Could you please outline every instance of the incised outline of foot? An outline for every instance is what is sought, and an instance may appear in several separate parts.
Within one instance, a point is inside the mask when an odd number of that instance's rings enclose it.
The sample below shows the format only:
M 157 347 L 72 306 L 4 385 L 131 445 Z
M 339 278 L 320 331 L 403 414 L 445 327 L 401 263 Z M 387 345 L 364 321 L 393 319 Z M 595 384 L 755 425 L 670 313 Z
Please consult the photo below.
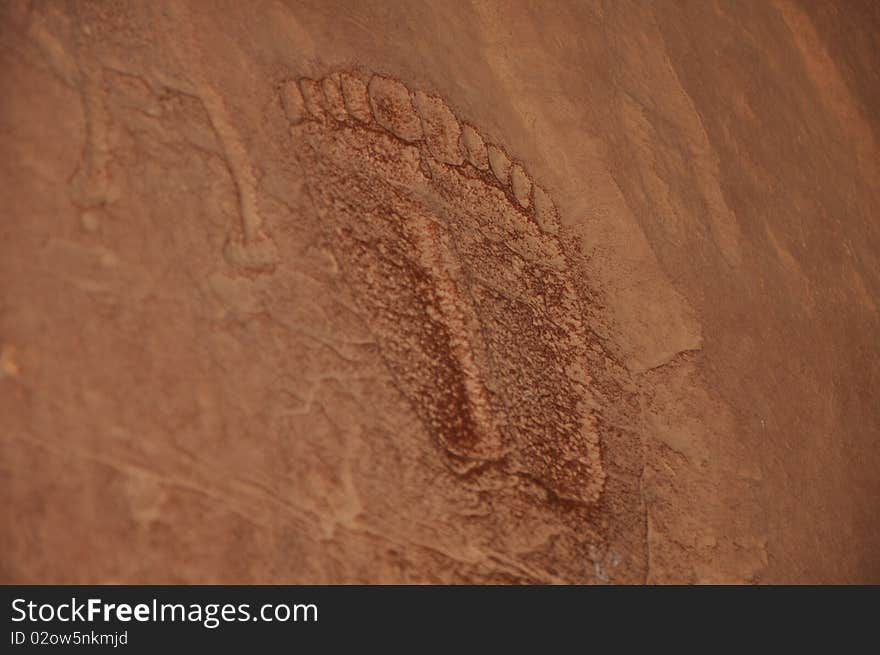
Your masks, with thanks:
M 395 78 L 336 72 L 319 81 L 306 78 L 285 82 L 280 89 L 282 105 L 291 124 L 294 149 L 305 170 L 308 190 L 319 218 L 398 387 L 459 472 L 472 474 L 490 466 L 530 480 L 561 501 L 589 505 L 599 499 L 605 480 L 591 396 L 587 349 L 597 346 L 585 327 L 582 308 L 558 235 L 560 227 L 554 202 L 500 146 L 487 144 L 475 127 L 460 122 L 442 99 L 421 91 L 412 92 Z

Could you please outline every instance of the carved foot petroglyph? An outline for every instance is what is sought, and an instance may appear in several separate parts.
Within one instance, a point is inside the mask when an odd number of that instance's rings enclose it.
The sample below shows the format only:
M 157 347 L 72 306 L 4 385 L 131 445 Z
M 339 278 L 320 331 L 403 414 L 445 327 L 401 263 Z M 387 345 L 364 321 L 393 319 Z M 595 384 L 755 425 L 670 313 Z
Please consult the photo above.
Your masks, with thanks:
M 281 89 L 281 102 L 292 127 L 294 148 L 306 171 L 308 189 L 319 217 L 344 266 L 346 279 L 358 300 L 398 386 L 424 424 L 462 470 L 492 464 L 537 483 L 562 500 L 588 504 L 597 500 L 605 481 L 594 414 L 583 399 L 591 397 L 586 349 L 596 346 L 584 326 L 581 304 L 559 238 L 558 216 L 551 198 L 502 147 L 488 143 L 474 126 L 462 124 L 441 98 L 410 89 L 398 80 L 377 75 L 365 79 L 342 71 L 318 80 L 287 81 Z

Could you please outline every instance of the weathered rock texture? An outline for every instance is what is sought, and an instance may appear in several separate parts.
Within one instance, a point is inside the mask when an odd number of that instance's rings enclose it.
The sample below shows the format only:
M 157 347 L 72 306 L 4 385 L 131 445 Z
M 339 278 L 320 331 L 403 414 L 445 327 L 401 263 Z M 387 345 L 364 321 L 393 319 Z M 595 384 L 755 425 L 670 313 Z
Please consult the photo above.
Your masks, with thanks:
M 873 3 L 538 3 L 395 3 L 4 2 L 0 14 L 0 237 L 0 582 L 880 582 L 880 379 L 880 205 L 876 115 L 880 115 L 880 12 Z

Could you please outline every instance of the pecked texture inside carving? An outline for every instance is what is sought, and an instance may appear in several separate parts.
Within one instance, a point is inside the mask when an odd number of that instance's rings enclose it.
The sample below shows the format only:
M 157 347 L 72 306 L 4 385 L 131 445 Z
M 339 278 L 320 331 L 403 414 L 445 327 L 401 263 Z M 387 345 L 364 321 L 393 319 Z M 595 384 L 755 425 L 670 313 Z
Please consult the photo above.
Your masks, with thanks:
M 560 499 L 589 505 L 599 499 L 605 480 L 595 415 L 588 403 L 591 382 L 587 353 L 592 344 L 566 257 L 557 236 L 558 223 L 550 197 L 499 146 L 487 145 L 474 127 L 461 125 L 442 99 L 409 89 L 396 80 L 375 75 L 367 82 L 345 74 L 288 85 L 281 94 L 292 125 L 294 148 L 306 172 L 308 188 L 324 230 L 335 249 L 347 280 L 399 389 L 459 471 L 494 467 L 538 484 Z M 365 114 L 368 99 L 372 118 Z

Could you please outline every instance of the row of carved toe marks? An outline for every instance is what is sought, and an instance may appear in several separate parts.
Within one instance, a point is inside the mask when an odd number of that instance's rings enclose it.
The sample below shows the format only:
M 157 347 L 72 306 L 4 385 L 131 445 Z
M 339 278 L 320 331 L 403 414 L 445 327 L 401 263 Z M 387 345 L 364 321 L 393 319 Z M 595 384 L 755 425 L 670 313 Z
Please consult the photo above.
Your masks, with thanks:
M 391 77 L 375 74 L 366 80 L 357 74 L 341 71 L 329 74 L 321 80 L 307 78 L 283 81 L 280 90 L 282 106 L 291 125 L 297 125 L 305 121 L 333 122 L 382 130 L 407 143 L 424 145 L 429 155 L 439 162 L 452 166 L 470 166 L 489 177 L 529 215 L 544 233 L 559 235 L 559 219 L 555 204 L 544 188 L 536 184 L 520 162 L 513 160 L 501 146 L 489 143 L 474 125 L 459 120 L 443 99 L 420 90 L 412 90 L 402 82 Z

